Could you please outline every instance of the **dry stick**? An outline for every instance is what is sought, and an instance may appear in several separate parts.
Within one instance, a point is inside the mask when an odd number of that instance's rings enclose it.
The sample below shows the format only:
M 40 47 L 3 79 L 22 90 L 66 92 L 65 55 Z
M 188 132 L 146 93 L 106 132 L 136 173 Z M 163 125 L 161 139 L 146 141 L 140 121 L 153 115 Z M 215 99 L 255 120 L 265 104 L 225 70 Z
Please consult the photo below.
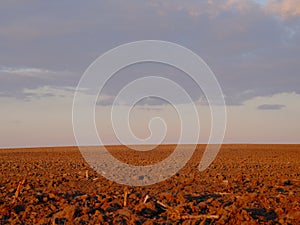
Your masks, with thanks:
M 168 206 L 163 203 L 159 201 L 157 201 L 157 205 L 158 204 L 166 209 L 170 208 L 168 207 L 170 206 Z
M 24 177 L 19 183 L 16 191 L 14 197 L 14 201 L 18 198 L 21 191 L 21 189 L 24 184 L 25 183 L 28 172 L 27 170 L 25 177 L 24 175 Z
M 191 219 L 205 219 L 203 218 L 208 219 L 206 218 L 211 219 L 218 219 L 219 217 L 219 215 L 184 215 L 179 218 L 186 220 Z M 155 202 L 166 209 L 170 209 L 171 208 L 167 205 L 159 201 Z
M 78 200 L 76 199 L 80 200 L 84 200 L 89 196 L 86 194 L 84 195 L 82 195 L 75 197 L 75 200 Z
M 219 215 L 183 215 L 185 216 L 181 216 L 181 219 L 187 220 L 190 219 L 218 219 L 219 217 Z
M 233 193 L 223 192 L 215 192 L 215 194 L 220 195 L 229 195 Z
M 128 192 L 125 188 L 124 193 L 124 204 L 123 204 L 125 208 L 127 205 L 127 200 Z
M 143 203 L 145 204 L 150 197 L 148 196 L 150 195 L 146 195 L 144 200 Z
M 89 178 L 89 174 L 87 169 L 86 171 L 86 178 L 88 181 Z

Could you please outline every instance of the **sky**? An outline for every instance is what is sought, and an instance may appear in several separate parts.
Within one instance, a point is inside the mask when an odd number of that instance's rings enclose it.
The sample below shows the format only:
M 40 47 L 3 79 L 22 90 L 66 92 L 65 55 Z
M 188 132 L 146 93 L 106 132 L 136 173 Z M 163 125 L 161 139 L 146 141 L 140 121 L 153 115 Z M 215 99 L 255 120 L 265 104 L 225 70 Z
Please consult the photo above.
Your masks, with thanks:
M 76 145 L 72 124 L 72 106 L 75 89 L 82 75 L 92 62 L 107 51 L 125 43 L 142 40 L 162 40 L 176 43 L 190 49 L 201 57 L 214 73 L 224 93 L 227 112 L 227 126 L 224 143 L 300 143 L 300 20 L 300 0 L 189 0 L 185 1 L 173 0 L 123 1 L 119 0 L 87 1 L 68 0 L 60 1 L 30 1 L 2 0 L 0 7 L 0 147 L 18 147 Z M 109 120 L 111 105 L 115 97 L 124 85 L 141 76 L 157 74 L 170 78 L 186 89 L 196 105 L 200 115 L 201 131 L 199 142 L 206 143 L 210 134 L 210 114 L 209 107 L 201 102 L 204 94 L 181 71 L 164 65 L 145 63 L 141 65 L 131 66 L 118 72 L 102 91 L 96 109 L 97 128 L 103 136 L 104 143 L 111 144 L 118 143 Z M 178 116 L 170 104 L 156 99 L 143 99 L 134 107 L 130 121 L 132 129 L 139 138 L 147 138 L 151 132 L 148 126 L 151 118 L 158 116 L 164 119 L 168 127 L 165 143 L 176 143 L 180 128 Z M 160 126 L 151 131 L 161 130 Z M 185 103 L 179 102 L 183 108 Z

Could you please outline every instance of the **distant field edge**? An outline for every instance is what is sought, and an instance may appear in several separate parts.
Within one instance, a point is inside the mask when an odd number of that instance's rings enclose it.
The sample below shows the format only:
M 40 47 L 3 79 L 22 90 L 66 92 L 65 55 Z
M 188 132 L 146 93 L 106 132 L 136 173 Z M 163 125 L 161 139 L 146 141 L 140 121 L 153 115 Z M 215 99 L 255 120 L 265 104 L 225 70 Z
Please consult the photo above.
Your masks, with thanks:
M 90 146 L 86 146 L 66 145 L 62 145 L 60 146 L 13 146 L 11 147 L 7 146 L 1 147 L 0 145 L 0 151 L 3 150 L 44 150 L 42 149 L 49 150 L 78 150 L 80 146 L 81 147 L 104 147 L 104 146 L 108 148 L 117 148 L 126 147 L 123 145 L 113 145 L 95 146 L 97 145 Z M 235 147 L 246 147 L 244 148 L 254 147 L 254 148 L 266 146 L 271 147 L 280 147 L 278 146 L 285 147 L 295 147 L 300 149 L 300 143 L 225 143 L 220 145 L 223 147 L 231 147 L 229 146 Z M 177 145 L 178 144 L 162 144 L 156 147 L 168 146 L 173 147 Z M 204 148 L 207 144 L 199 143 L 201 144 L 197 144 L 197 146 Z M 193 144 L 180 144 L 183 146 L 188 146 Z M 152 145 L 148 144 L 150 145 L 138 145 L 141 146 L 154 146 L 156 145 Z M 139 146 L 137 145 L 127 145 L 130 146 Z

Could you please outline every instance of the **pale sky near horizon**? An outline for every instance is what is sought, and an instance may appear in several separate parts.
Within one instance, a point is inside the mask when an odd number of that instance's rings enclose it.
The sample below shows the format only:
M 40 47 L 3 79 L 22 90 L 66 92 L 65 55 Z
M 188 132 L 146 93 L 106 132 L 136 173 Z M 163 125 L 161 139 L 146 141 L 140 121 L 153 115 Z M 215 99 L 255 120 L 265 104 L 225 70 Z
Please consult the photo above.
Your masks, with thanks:
M 94 60 L 105 52 L 122 44 L 140 40 L 161 40 L 173 42 L 188 48 L 203 58 L 214 73 L 224 93 L 227 111 L 227 126 L 224 143 L 300 143 L 300 0 L 206 0 L 202 1 L 190 0 L 184 1 L 174 0 L 124 1 L 118 0 L 106 1 L 38 1 L 34 0 L 22 1 L 3 0 L 0 5 L 0 147 L 14 147 L 75 145 L 72 124 L 72 106 L 74 91 L 83 73 Z M 139 67 L 123 69 L 114 77 L 103 91 L 96 109 L 97 126 L 107 144 L 117 143 L 109 122 L 110 106 L 114 98 L 124 85 L 142 74 L 163 74 L 176 82 L 188 91 L 195 103 L 198 111 L 201 126 L 200 143 L 207 142 L 210 130 L 210 113 L 207 104 L 201 104 L 202 94 L 193 83 L 176 70 L 158 65 L 145 64 Z M 149 98 L 136 106 L 130 119 L 133 130 L 138 137 L 145 138 L 150 134 L 148 123 L 152 117 L 161 116 L 168 126 L 166 143 L 176 143 L 180 129 L 178 117 L 171 106 Z M 185 108 L 184 102 L 177 103 Z

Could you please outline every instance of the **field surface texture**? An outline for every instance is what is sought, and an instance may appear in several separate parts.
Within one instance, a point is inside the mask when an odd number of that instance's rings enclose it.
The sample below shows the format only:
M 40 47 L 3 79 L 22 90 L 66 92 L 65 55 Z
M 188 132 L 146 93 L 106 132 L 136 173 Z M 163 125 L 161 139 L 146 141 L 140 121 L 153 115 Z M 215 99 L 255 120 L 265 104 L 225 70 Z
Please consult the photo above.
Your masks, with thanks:
M 197 169 L 206 145 L 199 145 L 191 159 L 186 166 L 173 176 L 160 183 L 143 187 L 134 187 L 122 185 L 110 181 L 93 171 L 85 161 L 77 147 L 44 148 L 26 149 L 0 149 L 0 224 L 124 224 L 296 224 L 300 224 L 300 145 L 223 145 L 215 161 L 205 171 L 201 172 Z M 121 161 L 134 165 L 147 165 L 157 163 L 170 155 L 176 146 L 170 145 L 164 145 L 147 152 L 132 151 L 122 146 L 108 147 L 112 155 Z M 144 179 L 143 176 L 136 179 Z

